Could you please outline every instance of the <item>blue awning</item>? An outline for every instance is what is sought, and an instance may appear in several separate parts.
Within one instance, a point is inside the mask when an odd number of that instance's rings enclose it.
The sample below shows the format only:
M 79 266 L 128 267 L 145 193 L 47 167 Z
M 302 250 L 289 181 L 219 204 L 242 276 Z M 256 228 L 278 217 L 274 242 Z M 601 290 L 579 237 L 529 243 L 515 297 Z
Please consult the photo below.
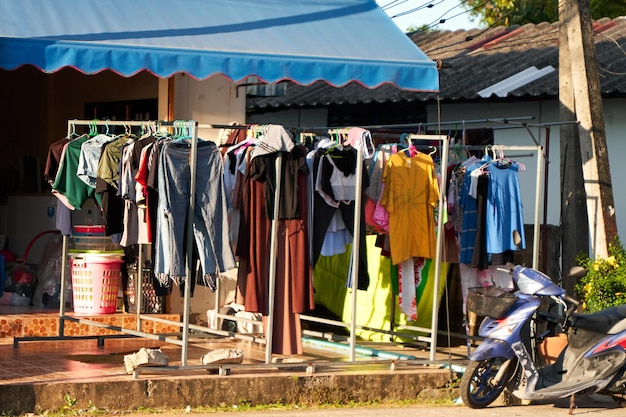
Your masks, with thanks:
M 338 87 L 355 80 L 370 88 L 387 82 L 405 90 L 435 91 L 439 89 L 436 65 L 395 25 L 373 0 L 0 0 L 0 69 L 12 70 L 24 65 L 32 65 L 49 74 L 65 67 L 72 67 L 89 75 L 108 69 L 128 77 L 142 71 L 148 71 L 160 77 L 169 77 L 177 73 L 185 73 L 198 79 L 204 79 L 221 73 L 234 81 L 240 81 L 249 76 L 256 76 L 265 82 L 288 80 L 307 85 L 317 80 L 324 80 Z

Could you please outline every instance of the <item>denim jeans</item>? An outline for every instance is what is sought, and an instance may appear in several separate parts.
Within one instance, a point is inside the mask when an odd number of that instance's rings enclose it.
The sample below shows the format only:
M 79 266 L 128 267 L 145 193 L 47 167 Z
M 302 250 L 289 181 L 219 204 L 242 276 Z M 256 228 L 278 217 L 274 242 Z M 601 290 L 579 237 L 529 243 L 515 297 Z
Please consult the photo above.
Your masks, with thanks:
M 223 182 L 223 164 L 219 150 L 214 142 L 199 141 L 197 149 L 196 182 L 195 190 L 191 190 L 191 173 L 190 158 L 191 144 L 186 142 L 169 142 L 164 145 L 160 157 L 160 168 L 158 185 L 159 191 L 159 218 L 161 222 L 158 226 L 156 256 L 164 257 L 155 263 L 155 272 L 158 276 L 164 274 L 175 280 L 180 280 L 186 276 L 186 264 L 188 248 L 185 249 L 186 241 L 187 218 L 191 192 L 194 192 L 195 202 L 193 224 L 193 234 L 203 272 L 204 283 L 212 289 L 216 290 L 216 277 L 219 272 L 224 272 L 235 267 L 235 260 L 229 241 L 226 194 Z

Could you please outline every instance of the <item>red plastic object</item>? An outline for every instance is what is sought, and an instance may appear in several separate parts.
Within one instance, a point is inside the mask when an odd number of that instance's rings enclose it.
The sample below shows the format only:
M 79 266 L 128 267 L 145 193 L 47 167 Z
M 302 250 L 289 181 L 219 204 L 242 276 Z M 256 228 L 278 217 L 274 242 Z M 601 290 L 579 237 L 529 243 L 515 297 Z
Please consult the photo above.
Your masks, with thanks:
M 72 260 L 71 267 L 74 312 L 78 315 L 85 314 L 110 314 L 116 312 L 118 292 L 121 276 L 121 265 L 124 261 L 120 257 L 100 256 L 90 256 L 83 258 L 76 258 Z
M 7 249 L 4 249 L 0 250 L 0 256 L 2 256 L 3 257 L 5 261 L 12 262 L 16 261 L 18 259 L 17 258 L 14 253 Z
M 105 225 L 74 225 L 74 231 L 75 235 L 105 235 Z
M 23 257 L 23 263 L 27 263 L 28 255 L 32 247 L 39 238 L 45 235 L 50 234 L 58 234 L 62 233 L 58 230 L 48 230 L 42 232 L 38 234 L 32 239 L 31 240 L 27 246 Z

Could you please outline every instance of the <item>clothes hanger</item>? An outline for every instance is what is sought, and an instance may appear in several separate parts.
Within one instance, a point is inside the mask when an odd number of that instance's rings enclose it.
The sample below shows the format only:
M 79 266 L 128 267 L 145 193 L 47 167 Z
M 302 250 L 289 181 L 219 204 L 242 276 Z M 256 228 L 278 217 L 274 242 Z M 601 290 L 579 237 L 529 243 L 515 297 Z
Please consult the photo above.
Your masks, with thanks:
M 332 140 L 332 144 L 328 146 L 323 148 L 324 150 L 324 155 L 334 158 L 341 158 L 341 155 L 333 154 L 333 150 L 338 148 L 342 150 L 343 146 L 342 133 L 343 129 L 339 128 L 335 129 L 329 129 L 328 133 L 331 140 Z
M 139 138 L 140 140 L 145 139 L 153 135 L 152 129 L 151 129 L 149 120 L 146 123 L 142 122 L 141 125 L 141 135 Z
M 91 123 L 89 124 L 90 128 L 90 130 L 88 134 L 89 137 L 93 137 L 97 135 L 98 134 L 97 129 L 97 119 L 92 119 Z
M 191 139 L 190 125 L 191 126 L 190 122 L 185 121 L 181 120 L 177 120 L 175 123 L 175 129 L 176 133 L 174 141 L 179 142 L 183 142 Z
M 418 151 L 411 139 L 411 138 L 410 134 L 406 134 L 406 133 L 401 135 L 400 144 L 407 147 L 404 151 L 407 156 L 412 157 L 416 155 L 417 155 Z M 404 143 L 406 140 L 406 146 Z
M 505 145 L 494 145 L 494 147 L 496 147 L 498 151 L 498 159 L 495 160 L 495 162 L 500 163 L 502 163 L 510 165 L 516 164 L 517 165 L 519 170 L 524 172 L 526 168 L 524 164 L 520 162 L 515 161 L 509 158 L 505 157 L 503 149 Z
M 104 135 L 110 138 L 113 138 L 111 137 L 115 136 L 110 133 L 110 129 L 109 125 L 110 119 L 106 119 L 105 124 L 105 131 Z
M 67 137 L 68 140 L 72 140 L 80 137 L 84 135 L 79 135 L 76 131 L 76 119 L 73 120 L 71 124 L 71 131 L 69 135 Z

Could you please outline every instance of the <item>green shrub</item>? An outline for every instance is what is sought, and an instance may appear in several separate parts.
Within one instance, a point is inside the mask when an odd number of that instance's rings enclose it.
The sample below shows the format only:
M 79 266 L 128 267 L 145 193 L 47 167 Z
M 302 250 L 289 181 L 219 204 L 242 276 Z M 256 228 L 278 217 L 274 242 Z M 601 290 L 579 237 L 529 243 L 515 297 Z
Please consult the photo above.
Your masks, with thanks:
M 610 244 L 608 249 L 609 255 L 607 258 L 603 258 L 592 260 L 586 255 L 579 255 L 576 259 L 577 263 L 586 270 L 586 275 L 576 284 L 576 289 L 581 299 L 583 309 L 587 312 L 595 312 L 608 307 L 626 304 L 626 251 L 618 238 L 614 244 Z

